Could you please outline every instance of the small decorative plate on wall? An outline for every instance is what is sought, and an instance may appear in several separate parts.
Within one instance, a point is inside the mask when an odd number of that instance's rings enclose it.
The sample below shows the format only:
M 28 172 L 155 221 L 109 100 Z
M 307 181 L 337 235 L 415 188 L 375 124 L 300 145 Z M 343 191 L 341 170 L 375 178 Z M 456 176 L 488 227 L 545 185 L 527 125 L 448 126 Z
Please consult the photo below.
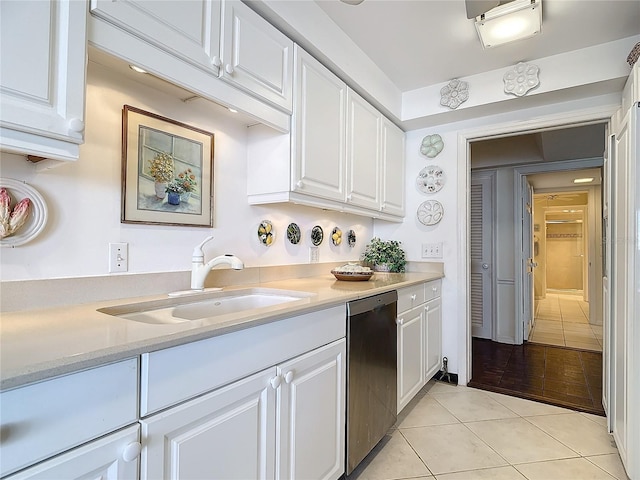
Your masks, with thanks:
M 422 192 L 428 194 L 436 193 L 442 189 L 445 181 L 443 170 L 439 167 L 434 165 L 424 167 L 419 173 L 416 182 L 418 189 Z
M 261 243 L 266 246 L 271 246 L 274 240 L 275 234 L 275 230 L 274 230 L 272 222 L 268 220 L 263 220 L 260 224 L 258 228 L 258 237 Z
M 311 233 L 311 241 L 314 246 L 318 246 L 322 243 L 324 234 L 323 229 L 319 226 L 317 225 L 312 228 Z
M 16 247 L 24 244 L 32 240 L 40 234 L 44 228 L 48 219 L 48 212 L 46 203 L 40 193 L 32 187 L 22 181 L 8 178 L 0 178 L 0 188 L 6 189 L 5 193 L 8 197 L 3 196 L 3 202 L 6 202 L 6 206 L 2 204 L 2 209 L 7 212 L 7 217 L 12 213 L 20 202 L 27 198 L 30 200 L 26 209 L 26 218 L 21 226 L 16 228 L 14 232 L 8 232 L 10 228 L 8 224 L 3 233 L 7 235 L 0 239 L 0 245 L 3 247 Z M 25 201 L 19 209 L 24 209 Z M 9 222 L 9 218 L 3 220 Z
M 287 228 L 287 237 L 290 243 L 295 245 L 299 243 L 301 239 L 301 231 L 299 226 L 295 223 L 290 223 Z
M 429 226 L 434 225 L 440 222 L 444 214 L 444 210 L 442 204 L 435 200 L 428 200 L 419 205 L 417 212 L 417 217 L 420 222 L 424 225 Z
M 337 246 L 341 244 L 342 240 L 342 230 L 337 227 L 335 227 L 332 231 L 331 239 L 333 244 L 333 245 Z
M 351 230 L 348 231 L 347 238 L 348 243 L 349 247 L 355 247 L 356 243 L 356 235 L 355 231 L 351 229 Z

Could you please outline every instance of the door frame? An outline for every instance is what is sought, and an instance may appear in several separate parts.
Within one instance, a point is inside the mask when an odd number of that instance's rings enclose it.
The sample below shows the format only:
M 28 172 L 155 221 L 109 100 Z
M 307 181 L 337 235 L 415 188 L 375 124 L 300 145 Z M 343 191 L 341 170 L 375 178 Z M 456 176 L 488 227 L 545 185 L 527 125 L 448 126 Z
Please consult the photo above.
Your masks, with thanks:
M 459 307 L 456 320 L 457 329 L 458 370 L 459 382 L 465 386 L 470 379 L 472 370 L 471 343 L 471 323 L 469 293 L 470 289 L 470 240 L 469 236 L 470 224 L 470 201 L 469 194 L 471 170 L 471 142 L 475 141 L 570 127 L 598 123 L 606 123 L 610 132 L 611 118 L 619 108 L 619 103 L 538 117 L 533 120 L 510 122 L 459 131 L 457 139 L 457 173 L 456 178 L 458 198 L 462 205 L 458 210 L 459 219 L 457 233 L 458 244 L 457 259 L 457 276 L 461 280 L 458 286 L 456 302 Z
M 514 198 L 519 199 L 523 197 L 523 178 L 530 174 L 574 170 L 579 170 L 591 168 L 599 168 L 603 167 L 604 162 L 603 158 L 593 158 L 589 159 L 572 160 L 532 165 L 514 168 L 514 188 L 515 186 Z M 525 273 L 525 267 L 524 258 L 516 258 L 514 283 L 515 285 L 515 305 L 522 305 L 525 300 L 523 292 L 525 285 L 524 277 Z M 524 252 L 523 245 L 523 233 L 521 213 L 519 209 L 515 209 L 514 225 L 515 235 L 514 240 L 515 244 L 515 252 Z M 524 313 L 521 308 L 516 310 L 515 340 L 521 345 L 524 338 Z M 607 139 L 603 137 L 603 143 L 606 143 Z

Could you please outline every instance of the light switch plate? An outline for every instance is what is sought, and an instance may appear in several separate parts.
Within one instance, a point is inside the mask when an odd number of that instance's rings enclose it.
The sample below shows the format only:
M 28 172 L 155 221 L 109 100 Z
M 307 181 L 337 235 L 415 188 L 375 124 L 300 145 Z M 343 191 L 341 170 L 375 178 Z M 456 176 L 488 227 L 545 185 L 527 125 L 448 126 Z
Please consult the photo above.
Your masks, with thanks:
M 109 243 L 109 273 L 125 272 L 128 271 L 128 243 Z
M 422 258 L 442 258 L 443 254 L 443 242 L 437 243 L 422 244 Z
M 319 248 L 317 247 L 309 247 L 309 263 L 319 263 Z

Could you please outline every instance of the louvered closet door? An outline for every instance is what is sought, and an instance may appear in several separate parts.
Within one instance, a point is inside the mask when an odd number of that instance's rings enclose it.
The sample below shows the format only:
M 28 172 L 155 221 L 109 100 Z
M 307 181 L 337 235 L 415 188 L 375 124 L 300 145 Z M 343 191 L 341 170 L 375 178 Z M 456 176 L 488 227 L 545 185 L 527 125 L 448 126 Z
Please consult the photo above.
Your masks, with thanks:
M 494 173 L 490 174 L 472 175 L 471 186 L 471 232 L 470 239 L 471 277 L 470 294 L 472 337 L 492 339 L 493 312 L 493 231 L 494 227 L 493 210 Z

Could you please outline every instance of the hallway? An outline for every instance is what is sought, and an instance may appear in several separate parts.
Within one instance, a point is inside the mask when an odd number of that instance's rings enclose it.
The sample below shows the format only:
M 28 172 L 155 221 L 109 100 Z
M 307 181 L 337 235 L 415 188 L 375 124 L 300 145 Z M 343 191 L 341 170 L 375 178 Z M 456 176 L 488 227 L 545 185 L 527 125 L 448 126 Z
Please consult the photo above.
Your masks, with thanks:
M 401 413 L 396 424 L 349 478 L 359 480 L 426 479 L 439 480 L 463 480 L 486 479 L 514 480 L 587 479 L 626 480 L 627 478 L 611 436 L 606 432 L 606 418 L 509 396 L 462 386 L 455 386 L 431 380 Z
M 589 325 L 589 303 L 582 300 L 582 292 L 570 293 L 559 291 L 547 290 L 546 298 L 539 300 L 536 309 L 534 327 L 530 333 L 529 342 L 543 344 L 569 347 L 602 352 L 602 325 Z

